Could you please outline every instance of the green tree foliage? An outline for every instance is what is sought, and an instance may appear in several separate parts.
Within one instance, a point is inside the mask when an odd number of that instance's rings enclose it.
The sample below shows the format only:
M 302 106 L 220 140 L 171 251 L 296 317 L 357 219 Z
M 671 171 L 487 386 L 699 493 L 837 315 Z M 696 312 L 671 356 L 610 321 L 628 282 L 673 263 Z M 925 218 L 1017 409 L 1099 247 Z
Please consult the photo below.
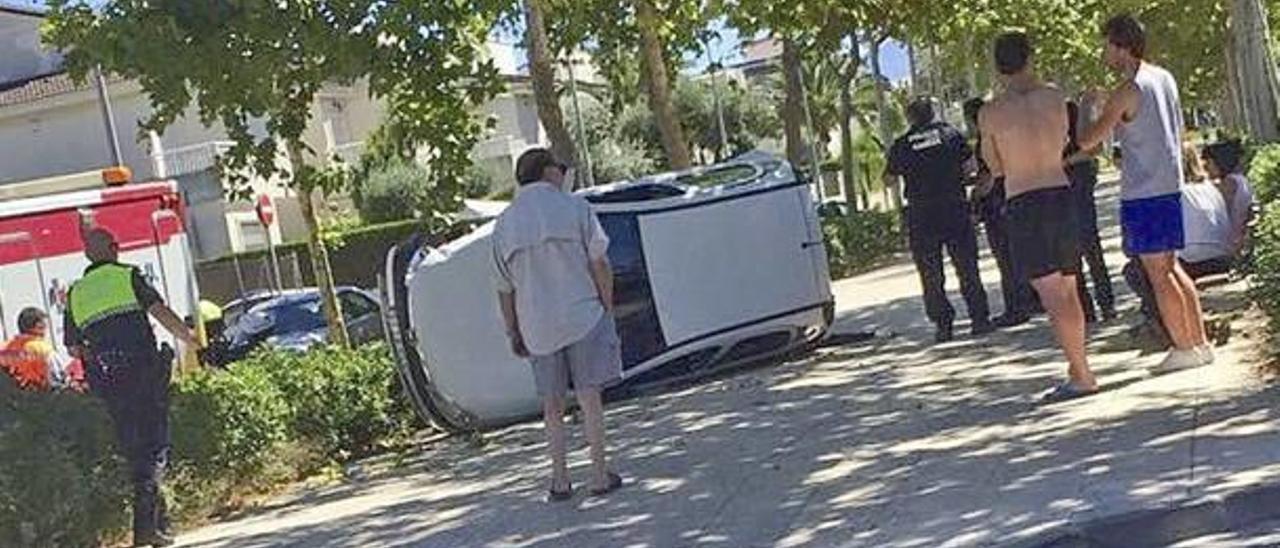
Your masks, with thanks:
M 626 109 L 621 117 L 615 116 L 608 105 L 593 97 L 585 94 L 579 97 L 582 113 L 581 130 L 577 118 L 571 118 L 571 128 L 575 135 L 584 134 L 588 152 L 591 156 L 596 184 L 605 184 L 634 178 L 653 173 L 659 169 L 655 158 L 660 158 L 662 153 L 656 127 L 652 122 L 646 107 L 638 104 Z M 644 133 L 644 138 L 636 138 L 634 132 L 638 130 Z M 571 98 L 563 98 L 561 103 L 568 103 Z M 568 105 L 562 105 L 562 109 L 569 110 Z
M 642 97 L 647 99 L 649 109 L 658 114 L 656 118 L 667 164 L 679 168 L 687 167 L 690 158 L 682 121 L 675 112 L 672 90 L 683 54 L 701 48 L 698 35 L 719 12 L 719 3 L 699 0 L 547 0 L 547 24 L 553 49 L 564 52 L 580 47 L 592 54 L 596 64 L 615 92 L 614 111 L 618 112 Z
M 1268 353 L 1273 357 L 1280 356 L 1280 202 L 1263 202 L 1262 213 L 1253 231 L 1253 245 L 1250 285 L 1250 297 L 1268 317 Z
M 1276 202 L 1280 199 L 1280 145 L 1273 144 L 1257 149 L 1249 163 L 1249 179 L 1254 189 L 1258 203 L 1265 204 Z
M 377 343 L 357 350 L 327 348 L 301 353 L 260 352 L 226 370 L 199 370 L 178 379 L 173 388 L 171 422 L 173 449 L 168 478 L 172 516 L 183 521 L 201 521 L 222 510 L 233 509 L 241 498 L 298 479 L 329 463 L 358 458 L 403 440 L 420 424 L 401 391 L 388 347 Z M 0 456 L 6 464 L 0 468 L 0 535 L 4 546 L 39 548 L 115 545 L 109 540 L 127 528 L 129 494 L 125 464 L 117 455 L 110 418 L 99 399 L 87 394 L 18 391 L 8 376 L 0 374 Z
M 322 161 L 305 138 L 317 94 L 328 84 L 366 84 L 371 94 L 387 103 L 388 126 L 395 128 L 386 141 L 399 150 L 414 150 L 424 144 L 431 177 L 443 184 L 459 181 L 483 126 L 470 113 L 472 108 L 498 91 L 496 68 L 482 60 L 483 43 L 504 3 L 500 0 L 480 0 L 464 3 L 415 0 L 384 2 L 375 0 L 296 2 L 138 2 L 115 0 L 94 7 L 84 0 L 54 0 L 44 31 L 45 40 L 66 54 L 67 67 L 78 78 L 96 66 L 139 82 L 154 110 L 140 125 L 142 130 L 163 130 L 192 107 L 206 126 L 220 125 L 235 144 L 222 159 L 223 172 L 231 182 L 231 195 L 246 195 L 248 176 L 288 175 L 289 185 L 297 190 L 308 229 L 331 336 L 338 344 L 346 344 L 346 334 L 328 272 L 328 262 L 312 200 L 315 192 L 331 192 L 348 178 L 315 168 Z M 277 160 L 281 149 L 287 151 L 292 171 Z
M 424 169 L 411 162 L 398 161 L 385 164 L 372 170 L 363 181 L 357 184 L 352 193 L 353 200 L 363 222 L 373 224 L 404 220 L 414 218 L 419 208 L 420 195 L 425 194 L 428 187 L 429 176 Z
M 0 467 L 0 536 L 6 546 L 40 548 L 97 546 L 103 531 L 117 530 L 126 524 L 125 501 L 128 495 L 123 482 L 126 467 L 114 454 L 114 436 L 109 424 L 106 410 L 96 398 L 76 393 L 36 393 L 18 390 L 8 375 L 0 374 L 0 457 L 6 465 Z
M 727 152 L 731 156 L 757 148 L 763 141 L 778 138 L 780 121 L 774 105 L 777 98 L 770 89 L 723 81 L 719 82 L 720 97 L 729 144 Z M 719 130 L 712 85 L 709 79 L 695 80 L 682 77 L 677 83 L 675 91 L 675 105 L 677 114 L 684 124 L 690 149 L 699 151 L 709 162 L 719 142 Z M 646 105 L 635 104 L 627 106 L 615 123 L 612 119 L 603 120 L 608 124 L 598 134 L 606 139 L 611 132 L 617 131 L 625 140 L 642 144 L 651 155 L 660 155 L 662 149 L 655 120 Z
M 380 224 L 417 218 L 420 227 L 430 233 L 438 233 L 454 223 L 456 213 L 462 209 L 463 199 L 486 196 L 497 184 L 495 177 L 479 165 L 471 164 L 454 180 L 445 182 L 431 176 L 430 172 L 415 161 L 396 159 L 369 165 L 352 185 L 351 195 L 361 220 L 366 224 Z

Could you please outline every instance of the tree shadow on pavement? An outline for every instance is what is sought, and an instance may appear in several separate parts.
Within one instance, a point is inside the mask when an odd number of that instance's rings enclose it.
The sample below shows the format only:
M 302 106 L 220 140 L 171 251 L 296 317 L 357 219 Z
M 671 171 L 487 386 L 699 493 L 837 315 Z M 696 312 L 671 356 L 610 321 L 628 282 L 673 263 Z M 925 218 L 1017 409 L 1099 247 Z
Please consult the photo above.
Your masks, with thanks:
M 1043 321 L 977 340 L 965 338 L 943 346 L 923 345 L 929 326 L 909 318 L 919 312 L 918 298 L 904 298 L 841 316 L 838 327 L 857 330 L 873 324 L 891 325 L 904 336 L 817 351 L 814 356 L 616 404 L 608 416 L 614 458 L 630 485 L 604 500 L 579 496 L 559 506 L 542 502 L 547 472 L 539 424 L 518 425 L 487 435 L 482 446 L 455 437 L 426 447 L 401 468 L 367 480 L 305 496 L 252 517 L 236 531 L 186 546 L 733 546 L 973 546 L 1026 537 L 1062 523 L 1188 499 L 1199 491 L 1192 464 L 1199 458 L 1203 477 L 1235 453 L 1212 459 L 1194 452 L 1193 433 L 1197 412 L 1186 393 L 1154 391 L 1110 402 L 1112 392 L 1070 404 L 1040 406 L 1035 398 L 1063 374 L 1060 356 Z M 1274 430 L 1247 426 L 1275 422 L 1274 389 L 1205 407 L 1212 424 L 1233 424 L 1216 432 L 1219 441 L 1277 440 Z M 1120 393 L 1146 377 L 1128 359 L 1097 364 L 1099 374 Z M 586 477 L 585 454 L 577 437 L 573 469 L 580 485 Z M 1123 325 L 1095 331 L 1093 345 L 1124 335 Z

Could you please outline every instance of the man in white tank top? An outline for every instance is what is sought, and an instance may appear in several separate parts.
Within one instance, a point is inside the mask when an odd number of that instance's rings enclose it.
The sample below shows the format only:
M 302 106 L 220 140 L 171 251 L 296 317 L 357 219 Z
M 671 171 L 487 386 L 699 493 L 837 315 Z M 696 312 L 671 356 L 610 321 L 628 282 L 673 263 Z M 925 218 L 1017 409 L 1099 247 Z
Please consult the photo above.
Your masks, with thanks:
M 1131 15 L 1120 15 L 1109 20 L 1104 27 L 1106 64 L 1125 79 L 1110 96 L 1099 121 L 1080 135 L 1078 147 L 1085 150 L 1095 149 L 1114 130 L 1118 135 L 1123 152 L 1121 221 L 1126 254 L 1138 258 L 1151 281 L 1164 323 L 1168 327 L 1174 348 L 1156 370 L 1168 371 L 1212 363 L 1213 355 L 1206 337 L 1200 300 L 1194 283 L 1176 260 L 1176 253 L 1185 246 L 1181 193 L 1184 178 L 1181 139 L 1183 123 L 1176 81 L 1168 71 L 1144 60 L 1146 38 L 1144 26 Z

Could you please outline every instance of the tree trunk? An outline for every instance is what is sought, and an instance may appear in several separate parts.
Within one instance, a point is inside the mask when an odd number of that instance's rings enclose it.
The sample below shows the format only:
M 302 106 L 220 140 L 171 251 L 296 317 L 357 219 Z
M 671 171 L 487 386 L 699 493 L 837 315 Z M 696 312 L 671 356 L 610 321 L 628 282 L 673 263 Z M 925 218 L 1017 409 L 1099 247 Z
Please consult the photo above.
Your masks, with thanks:
M 784 125 L 784 134 L 787 159 L 797 168 L 805 164 L 806 148 L 803 135 L 804 112 L 801 57 L 798 48 L 791 40 L 784 40 L 782 58 L 785 86 L 785 96 L 781 115 Z
M 1239 106 L 1244 116 L 1244 122 L 1252 139 L 1264 142 L 1274 142 L 1280 139 L 1280 90 L 1274 60 L 1270 49 L 1269 32 L 1266 9 L 1261 0 L 1233 0 L 1228 35 L 1234 38 L 1229 42 L 1235 63 L 1235 71 L 1239 79 Z
M 1244 120 L 1245 116 L 1241 109 L 1241 89 L 1240 76 L 1236 66 L 1234 53 L 1235 49 L 1234 40 L 1231 33 L 1227 33 L 1227 47 L 1224 53 L 1225 88 L 1225 92 L 1220 100 L 1221 123 L 1228 129 L 1241 134 L 1248 133 Z
M 878 115 L 878 125 L 881 148 L 886 152 L 893 141 L 892 129 L 889 124 L 888 102 L 883 83 L 883 75 L 880 60 L 880 47 L 882 40 L 869 35 L 869 41 L 871 49 L 870 59 L 875 89 L 875 99 Z M 901 197 L 897 184 L 888 190 L 894 209 L 901 209 Z
M 907 46 L 907 50 L 909 69 L 909 85 L 908 87 L 910 95 L 914 96 L 918 94 L 918 61 L 914 45 L 908 42 Z M 867 38 L 870 39 L 870 33 Z
M 858 205 L 856 186 L 856 165 L 852 129 L 853 103 L 853 93 L 852 86 L 856 76 L 860 62 L 860 50 L 856 34 L 853 33 L 850 56 L 846 61 L 841 78 L 839 123 L 840 127 L 842 182 L 842 190 L 845 195 L 847 208 L 851 215 L 857 211 Z
M 330 343 L 344 348 L 350 345 L 346 326 L 337 297 L 326 247 L 321 237 L 321 227 L 314 208 L 314 192 L 308 182 L 297 180 L 298 174 L 305 162 L 301 143 L 292 142 L 287 146 L 289 159 L 293 167 L 293 187 L 297 191 L 301 212 L 308 231 L 308 246 L 327 324 Z
M 982 57 L 976 55 L 965 62 L 966 70 L 966 99 L 978 96 L 978 77 L 977 68 L 975 62 Z M 973 45 L 973 38 L 971 37 L 968 42 L 970 52 L 976 49 Z
M 551 142 L 551 149 L 556 156 L 563 161 L 570 162 L 578 160 L 575 144 L 564 120 L 555 83 L 555 64 L 549 47 L 545 24 L 545 0 L 525 0 L 526 20 L 526 39 L 529 67 L 535 101 L 539 118 Z M 585 174 L 584 169 L 577 172 Z
M 642 64 L 648 89 L 648 103 L 657 123 L 662 143 L 671 169 L 682 170 L 691 167 L 691 156 L 685 136 L 672 102 L 670 82 L 668 76 L 663 43 L 658 31 L 662 21 L 657 12 L 652 0 L 634 0 L 641 43 Z
M 937 107 L 937 118 L 943 122 L 947 122 L 947 105 L 948 103 L 945 76 L 943 73 L 937 46 L 935 44 L 930 46 L 930 72 L 931 94 Z

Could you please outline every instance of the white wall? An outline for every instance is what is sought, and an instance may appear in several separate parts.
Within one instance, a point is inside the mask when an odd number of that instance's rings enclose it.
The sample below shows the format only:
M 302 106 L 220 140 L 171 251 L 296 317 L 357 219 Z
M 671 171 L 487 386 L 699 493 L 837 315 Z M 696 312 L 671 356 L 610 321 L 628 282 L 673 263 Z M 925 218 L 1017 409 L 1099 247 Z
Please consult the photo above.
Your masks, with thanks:
M 98 170 L 111 164 L 106 132 L 99 105 L 93 91 L 86 90 L 0 109 L 0 166 L 0 184 L 55 175 Z M 123 163 L 133 171 L 136 179 L 142 180 L 154 177 L 148 139 L 138 139 L 139 122 L 151 112 L 150 103 L 134 83 L 118 83 L 109 87 L 121 149 Z M 219 129 L 204 128 L 193 116 L 185 116 L 163 133 L 162 138 L 167 149 L 224 138 L 225 134 Z

